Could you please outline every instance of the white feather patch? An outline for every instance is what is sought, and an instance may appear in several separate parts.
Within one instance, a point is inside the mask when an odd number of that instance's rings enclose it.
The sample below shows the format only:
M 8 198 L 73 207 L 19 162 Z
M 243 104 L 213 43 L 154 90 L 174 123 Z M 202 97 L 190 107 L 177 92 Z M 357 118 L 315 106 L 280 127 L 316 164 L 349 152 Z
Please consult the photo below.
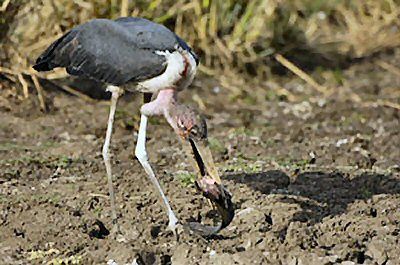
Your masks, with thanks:
M 140 91 L 146 92 L 155 93 L 162 89 L 170 87 L 175 87 L 175 84 L 182 78 L 181 74 L 185 68 L 185 63 L 181 53 L 178 51 L 171 52 L 167 51 L 156 51 L 156 54 L 165 56 L 167 60 L 166 61 L 167 67 L 165 71 L 160 75 L 145 81 L 138 83 L 138 87 Z

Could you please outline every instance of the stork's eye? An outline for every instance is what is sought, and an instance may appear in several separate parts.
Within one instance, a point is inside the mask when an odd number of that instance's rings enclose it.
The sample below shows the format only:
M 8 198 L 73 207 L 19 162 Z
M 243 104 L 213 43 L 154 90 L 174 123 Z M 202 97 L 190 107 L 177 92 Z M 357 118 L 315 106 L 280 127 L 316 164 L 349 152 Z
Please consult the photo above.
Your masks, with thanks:
M 177 124 L 180 129 L 182 129 L 186 130 L 186 128 L 182 120 L 180 119 L 179 118 Z

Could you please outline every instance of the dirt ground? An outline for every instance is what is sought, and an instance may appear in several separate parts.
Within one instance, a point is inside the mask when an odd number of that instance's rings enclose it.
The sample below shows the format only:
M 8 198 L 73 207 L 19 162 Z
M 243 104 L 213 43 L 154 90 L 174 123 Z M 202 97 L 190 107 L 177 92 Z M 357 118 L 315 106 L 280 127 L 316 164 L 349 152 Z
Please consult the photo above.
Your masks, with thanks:
M 344 80 L 335 94 L 323 99 L 313 99 L 312 94 L 296 102 L 274 99 L 258 99 L 257 103 L 244 101 L 229 101 L 229 90 L 204 77 L 196 80 L 192 89 L 182 92 L 181 99 L 197 107 L 196 93 L 206 105 L 211 145 L 216 161 L 227 187 L 233 195 L 236 210 L 233 222 L 217 236 L 206 239 L 184 233 L 177 242 L 173 235 L 166 232 L 167 218 L 156 192 L 133 154 L 141 97 L 127 94 L 119 103 L 115 128 L 111 145 L 118 208 L 125 241 L 115 240 L 109 233 L 112 227 L 105 172 L 101 152 L 109 106 L 103 101 L 89 102 L 59 91 L 47 90 L 50 111 L 46 114 L 39 111 L 34 91 L 28 100 L 19 100 L 18 91 L 6 88 L 7 80 L 2 80 L 0 108 L 0 264 L 104 264 L 111 259 L 120 264 L 128 263 L 139 256 L 148 264 L 321 264 L 400 264 L 400 110 L 379 104 L 379 99 L 399 100 L 400 77 L 381 68 L 372 61 L 355 64 L 341 73 Z M 208 204 L 190 183 L 191 173 L 175 135 L 162 119 L 153 119 L 148 129 L 147 153 L 180 221 L 207 219 L 212 215 Z M 308 88 L 299 78 L 276 78 L 284 88 L 301 93 Z M 357 93 L 362 101 L 352 100 L 352 93 Z M 396 64 L 397 60 L 393 56 L 391 63 Z

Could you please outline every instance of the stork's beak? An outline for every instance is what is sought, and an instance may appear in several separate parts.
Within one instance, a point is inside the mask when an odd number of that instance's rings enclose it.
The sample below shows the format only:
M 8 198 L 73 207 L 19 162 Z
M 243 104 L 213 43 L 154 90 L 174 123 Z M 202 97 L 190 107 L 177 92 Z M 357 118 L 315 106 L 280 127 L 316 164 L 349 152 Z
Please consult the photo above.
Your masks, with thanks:
M 188 157 L 198 176 L 198 180 L 196 182 L 198 188 L 203 194 L 206 197 L 216 206 L 218 211 L 222 217 L 222 228 L 226 227 L 232 220 L 234 215 L 234 211 L 230 193 L 224 187 L 222 183 L 213 159 L 211 151 L 209 147 L 207 139 L 197 140 L 189 137 L 183 146 Z

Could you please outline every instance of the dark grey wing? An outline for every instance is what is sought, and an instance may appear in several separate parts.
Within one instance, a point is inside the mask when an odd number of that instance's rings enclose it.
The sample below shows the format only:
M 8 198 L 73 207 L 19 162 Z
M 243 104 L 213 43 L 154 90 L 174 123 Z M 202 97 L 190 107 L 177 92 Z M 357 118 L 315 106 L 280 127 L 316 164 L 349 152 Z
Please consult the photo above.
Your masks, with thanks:
M 123 18 L 116 19 L 115 23 L 126 29 L 126 32 L 129 36 L 136 44 L 138 48 L 149 49 L 151 50 L 174 51 L 179 43 L 177 37 L 174 33 L 164 26 L 160 24 L 155 23 L 146 19 L 135 17 L 121 17 Z
M 157 50 L 166 50 L 173 51 L 178 46 L 187 51 L 191 54 L 195 60 L 197 65 L 199 64 L 199 57 L 185 41 L 177 35 L 169 30 L 164 26 L 142 18 L 132 17 L 123 17 L 116 20 L 116 22 L 126 27 L 129 32 L 133 35 L 137 36 L 136 40 L 139 47 L 144 48 L 151 48 Z M 140 31 L 140 34 L 137 32 Z
M 43 71 L 50 70 L 56 67 L 66 67 L 69 74 L 76 75 L 83 75 L 109 84 L 120 85 L 130 81 L 142 81 L 161 74 L 166 69 L 166 57 L 156 54 L 155 51 L 163 51 L 167 50 L 172 51 L 176 48 L 177 40 L 174 34 L 163 26 L 140 18 L 127 18 L 115 21 L 103 19 L 97 19 L 81 25 L 75 28 L 53 43 L 37 60 L 33 68 L 39 71 Z

